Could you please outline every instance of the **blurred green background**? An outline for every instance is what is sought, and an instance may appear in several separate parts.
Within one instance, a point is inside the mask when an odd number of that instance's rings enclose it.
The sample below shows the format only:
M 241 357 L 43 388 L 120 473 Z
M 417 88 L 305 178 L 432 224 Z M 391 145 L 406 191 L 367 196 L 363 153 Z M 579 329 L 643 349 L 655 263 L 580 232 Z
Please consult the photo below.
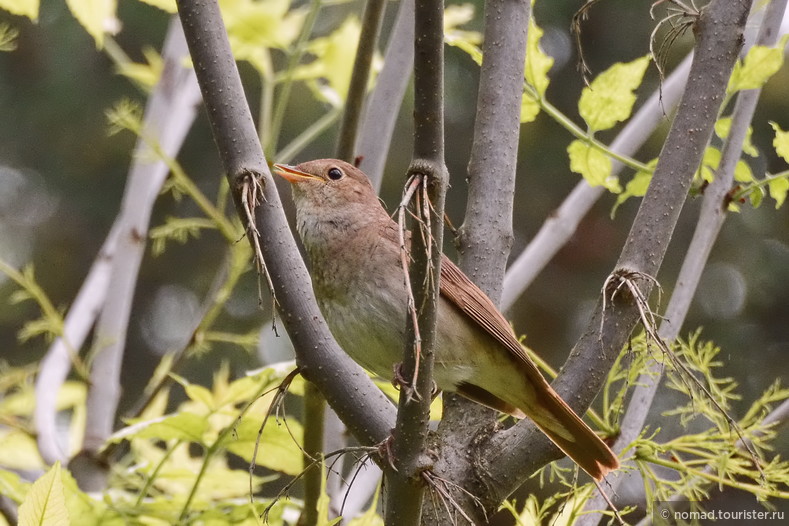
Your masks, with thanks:
M 119 209 L 134 140 L 130 133 L 108 136 L 105 110 L 124 96 L 144 103 L 144 93 L 115 72 L 112 62 L 76 22 L 64 3 L 44 3 L 38 24 L 0 12 L 0 18 L 20 30 L 17 50 L 0 54 L 0 257 L 17 266 L 34 264 L 37 277 L 56 305 L 66 307 L 72 301 Z M 703 336 L 721 345 L 725 374 L 736 377 L 742 386 L 742 408 L 777 378 L 785 381 L 789 372 L 789 206 L 776 211 L 768 199 L 761 207 L 730 215 L 716 245 L 682 334 L 703 326 Z M 527 333 L 529 345 L 558 367 L 581 332 L 608 273 L 612 270 L 639 202 L 630 199 L 612 220 L 609 215 L 616 196 L 607 195 L 597 204 L 570 241 L 509 312 L 517 331 Z M 215 232 L 183 245 L 170 243 L 162 257 L 145 257 L 137 289 L 124 362 L 124 406 L 132 404 L 163 351 L 182 345 L 188 325 L 221 262 L 225 244 Z M 543 115 L 522 128 L 514 223 L 517 232 L 512 254 L 517 255 L 580 178 L 570 171 L 565 149 L 571 138 L 559 125 Z M 647 55 L 654 22 L 649 17 L 649 2 L 606 0 L 593 9 L 584 25 L 582 41 L 591 70 L 597 74 L 613 63 Z M 478 68 L 463 52 L 446 48 L 447 163 L 453 180 L 446 209 L 454 224 L 461 225 L 465 201 L 465 171 L 472 137 Z M 576 68 L 577 58 L 569 28 L 580 1 L 540 1 L 534 16 L 544 29 L 543 48 L 556 59 L 547 98 L 580 124 L 576 106 L 584 82 Z M 755 118 L 753 141 L 763 154 L 749 161 L 756 175 L 788 168 L 772 152 L 769 119 L 789 129 L 789 72 L 785 66 L 767 85 Z M 39 338 L 20 345 L 16 335 L 24 322 L 39 315 L 33 302 L 14 305 L 5 300 L 16 287 L 0 275 L 0 358 L 16 365 L 40 360 L 48 344 Z M 169 18 L 164 12 L 141 3 L 125 0 L 118 5 L 122 29 L 115 40 L 134 59 L 142 62 L 145 45 L 160 49 Z M 213 198 L 223 177 L 203 111 L 178 158 L 203 191 Z M 410 101 L 402 108 L 387 168 L 382 197 L 390 207 L 397 202 L 410 154 Z M 219 323 L 228 330 L 247 332 L 269 317 L 258 307 L 256 278 L 247 273 Z M 688 201 L 660 275 L 665 306 L 693 229 L 701 199 Z M 183 374 L 193 379 L 208 379 L 220 360 L 230 360 L 237 374 L 260 364 L 259 358 L 236 347 L 218 345 L 212 353 L 190 361 Z M 301 86 L 297 86 L 286 119 L 283 144 L 328 109 Z M 166 196 L 157 201 L 152 227 L 168 216 L 197 215 L 195 205 Z M 333 155 L 336 129 L 332 129 L 298 156 L 298 161 Z M 315 31 L 327 33 L 348 10 L 361 11 L 359 2 L 325 8 Z M 251 67 L 241 64 L 255 115 L 260 84 Z M 637 157 L 646 162 L 658 154 L 668 121 Z M 679 61 L 692 45 L 690 32 L 674 44 L 669 55 L 669 66 Z M 652 66 L 639 93 L 640 102 L 658 88 L 658 74 Z M 396 5 L 389 5 L 383 35 L 388 35 Z M 476 1 L 477 16 L 471 27 L 480 29 L 481 3 Z M 669 394 L 655 411 L 671 405 Z M 600 135 L 609 142 L 616 131 Z

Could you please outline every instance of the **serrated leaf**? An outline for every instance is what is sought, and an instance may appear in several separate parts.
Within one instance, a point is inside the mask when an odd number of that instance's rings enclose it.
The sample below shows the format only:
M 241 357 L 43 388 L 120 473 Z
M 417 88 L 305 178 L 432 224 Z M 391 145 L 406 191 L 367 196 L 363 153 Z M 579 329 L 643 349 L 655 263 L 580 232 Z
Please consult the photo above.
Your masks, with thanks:
M 74 16 L 83 27 L 95 40 L 97 49 L 103 48 L 104 32 L 113 33 L 117 32 L 118 21 L 115 15 L 117 6 L 116 0 L 66 0 L 67 5 Z
M 182 412 L 143 421 L 136 422 L 116 432 L 109 438 L 109 442 L 115 443 L 133 438 L 154 439 L 166 441 L 174 439 L 198 443 L 203 443 L 203 436 L 208 428 L 208 423 L 205 417 L 186 412 Z
M 308 85 L 316 96 L 336 107 L 342 106 L 347 95 L 353 64 L 349 57 L 354 57 L 361 30 L 360 21 L 354 16 L 349 16 L 339 28 L 326 37 L 315 39 L 308 44 L 308 52 L 316 57 L 314 61 L 295 68 L 293 75 L 294 80 L 308 80 Z
M 782 66 L 783 62 L 784 48 L 789 38 L 789 34 L 783 36 L 776 47 L 754 46 L 750 49 L 744 58 L 736 63 L 729 83 L 728 90 L 731 94 L 739 90 L 756 89 L 761 88 Z
M 776 122 L 769 122 L 775 132 L 775 136 L 773 141 L 773 145 L 778 155 L 782 157 L 784 161 L 789 162 L 789 131 L 783 131 Z
M 62 484 L 60 463 L 56 462 L 48 472 L 37 480 L 33 485 L 19 508 L 19 526 L 69 526 L 70 520 L 65 501 L 64 489 Z
M 768 187 L 770 195 L 776 202 L 775 208 L 777 209 L 781 207 L 785 201 L 787 195 L 787 191 L 789 191 L 789 180 L 785 177 L 777 177 L 768 181 Z
M 729 134 L 731 126 L 731 117 L 724 117 L 715 122 L 715 132 L 718 137 L 725 140 Z M 751 141 L 752 133 L 752 129 L 749 125 L 742 147 L 743 152 L 753 157 L 757 157 L 759 153 Z
M 524 74 L 527 83 L 531 85 L 541 97 L 545 94 L 550 81 L 547 74 L 553 65 L 554 59 L 543 52 L 540 46 L 540 41 L 544 31 L 535 23 L 533 17 L 531 17 L 529 23 Z
M 162 58 L 156 50 L 150 47 L 146 47 L 143 51 L 146 63 L 139 63 L 131 62 L 120 64 L 117 69 L 118 73 L 138 83 L 142 86 L 149 89 L 153 88 L 158 82 L 164 67 L 164 62 Z
M 570 168 L 573 172 L 581 174 L 590 186 L 602 186 L 614 193 L 618 193 L 622 191 L 617 178 L 611 175 L 612 167 L 611 160 L 601 151 L 579 140 L 575 140 L 568 146 L 567 151 L 570 158 Z
M 256 461 L 257 464 L 290 475 L 297 475 L 303 470 L 303 462 L 302 453 L 299 445 L 303 440 L 303 431 L 301 425 L 296 420 L 291 418 L 287 419 L 287 423 L 270 418 L 260 438 Z M 243 458 L 245 462 L 252 462 L 254 450 L 262 420 L 258 418 L 244 418 L 235 426 L 235 432 L 229 437 L 224 445 L 231 452 Z
M 734 179 L 739 182 L 745 182 L 745 183 L 754 181 L 754 177 L 749 165 L 743 160 L 739 160 L 735 166 L 734 175 Z
M 24 499 L 24 497 L 28 490 L 29 483 L 23 482 L 20 476 L 15 472 L 4 469 L 0 469 L 0 495 L 3 495 L 17 503 L 21 503 Z
M 520 116 L 520 122 L 523 123 L 533 122 L 536 118 L 540 111 L 540 106 L 538 102 L 530 97 L 525 92 L 522 97 Z
M 764 196 L 764 190 L 760 187 L 756 187 L 749 193 L 749 199 L 751 204 L 753 208 L 758 208 L 761 204 L 763 200 Z
M 609 129 L 619 122 L 625 120 L 630 116 L 636 97 L 634 91 L 640 85 L 649 62 L 649 58 L 645 56 L 628 63 L 617 63 L 594 79 L 591 84 L 583 89 L 579 104 L 579 112 L 591 131 L 597 131 Z
M 721 152 L 717 148 L 710 146 L 705 150 L 699 170 L 698 176 L 709 183 L 713 182 L 715 175 L 715 171 L 719 165 L 721 158 Z
M 640 171 L 636 173 L 626 185 L 624 191 L 618 195 L 615 205 L 612 209 L 611 216 L 614 216 L 619 206 L 631 197 L 639 197 L 644 196 L 647 190 L 658 160 L 657 158 L 650 161 L 647 165 L 652 171 Z
M 35 22 L 38 19 L 40 0 L 0 0 L 0 9 L 7 11 L 15 15 L 24 16 Z

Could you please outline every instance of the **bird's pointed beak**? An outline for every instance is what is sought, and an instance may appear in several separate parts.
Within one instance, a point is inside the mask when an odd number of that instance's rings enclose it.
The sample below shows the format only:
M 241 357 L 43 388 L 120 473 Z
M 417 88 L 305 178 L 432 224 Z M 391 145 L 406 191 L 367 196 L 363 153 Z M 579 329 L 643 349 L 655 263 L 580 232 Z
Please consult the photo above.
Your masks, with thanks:
M 273 171 L 278 175 L 289 181 L 291 183 L 297 183 L 312 180 L 322 180 L 320 177 L 300 170 L 293 166 L 282 164 L 273 164 Z

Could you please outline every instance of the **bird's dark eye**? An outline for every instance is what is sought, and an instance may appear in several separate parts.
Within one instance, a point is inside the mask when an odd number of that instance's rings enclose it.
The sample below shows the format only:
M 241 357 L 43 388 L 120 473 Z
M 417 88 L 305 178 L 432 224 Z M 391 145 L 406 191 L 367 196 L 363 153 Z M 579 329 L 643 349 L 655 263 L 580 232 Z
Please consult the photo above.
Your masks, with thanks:
M 342 178 L 343 177 L 343 173 L 339 168 L 333 167 L 335 168 L 331 168 L 328 172 L 328 175 L 329 179 L 334 180 L 338 180 Z

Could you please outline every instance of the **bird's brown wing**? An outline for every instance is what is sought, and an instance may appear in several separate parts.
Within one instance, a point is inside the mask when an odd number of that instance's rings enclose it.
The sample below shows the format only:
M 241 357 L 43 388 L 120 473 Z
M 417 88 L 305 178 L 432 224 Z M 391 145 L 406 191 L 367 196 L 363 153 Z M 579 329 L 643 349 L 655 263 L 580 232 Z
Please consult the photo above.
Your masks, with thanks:
M 516 357 L 522 364 L 531 381 L 538 385 L 547 383 L 516 337 L 509 323 L 492 302 L 451 260 L 444 256 L 442 260 L 440 290 L 441 294 L 457 306 L 461 311 L 475 322 Z

